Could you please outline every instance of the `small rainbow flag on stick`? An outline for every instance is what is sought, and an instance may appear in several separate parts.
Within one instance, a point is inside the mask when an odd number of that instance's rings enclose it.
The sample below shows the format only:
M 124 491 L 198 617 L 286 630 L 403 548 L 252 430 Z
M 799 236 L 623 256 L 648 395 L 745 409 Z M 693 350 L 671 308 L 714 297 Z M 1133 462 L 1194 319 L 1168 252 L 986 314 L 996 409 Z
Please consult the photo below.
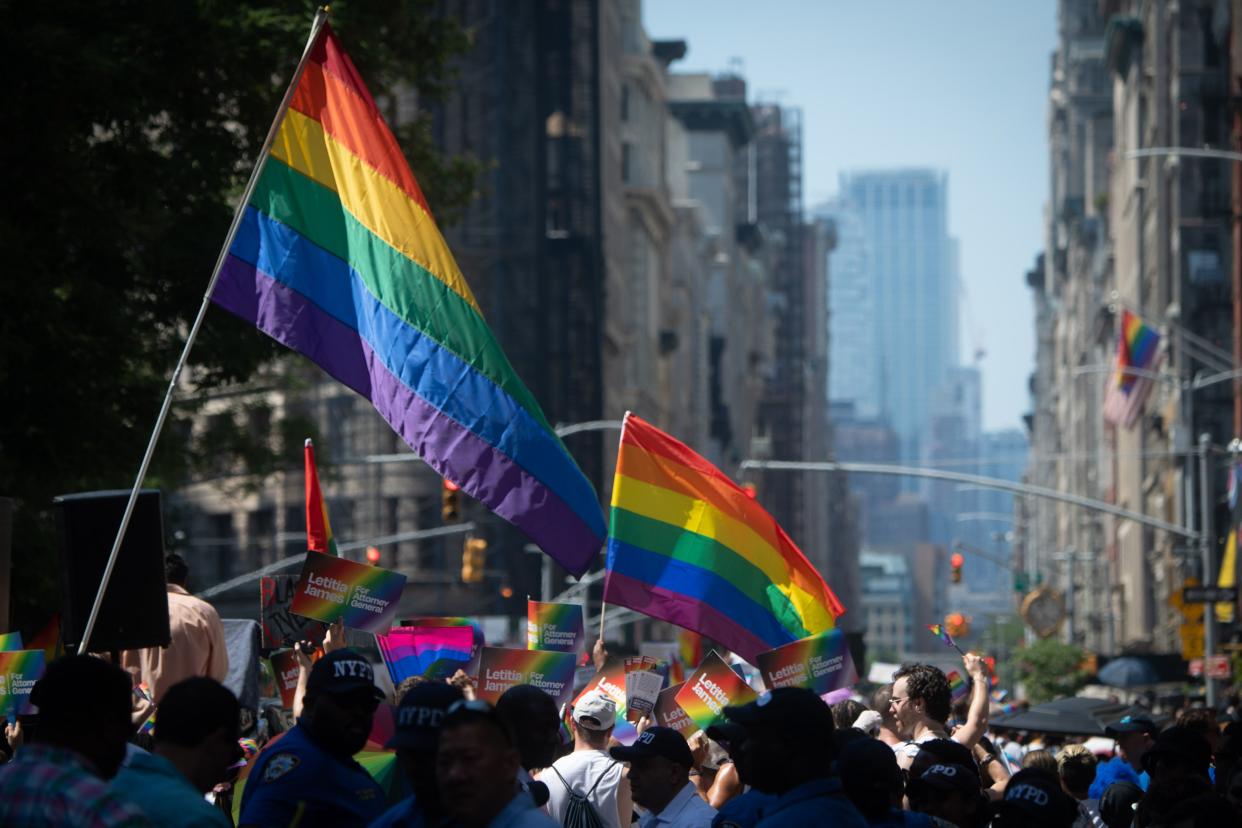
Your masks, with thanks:
M 946 645 L 955 649 L 964 656 L 965 653 L 954 641 L 941 624 L 933 624 L 927 625 L 927 629 L 942 640 Z
M 306 506 L 307 549 L 335 556 L 339 555 L 337 547 L 331 528 L 325 501 L 320 488 L 312 440 L 305 439 L 304 452 Z

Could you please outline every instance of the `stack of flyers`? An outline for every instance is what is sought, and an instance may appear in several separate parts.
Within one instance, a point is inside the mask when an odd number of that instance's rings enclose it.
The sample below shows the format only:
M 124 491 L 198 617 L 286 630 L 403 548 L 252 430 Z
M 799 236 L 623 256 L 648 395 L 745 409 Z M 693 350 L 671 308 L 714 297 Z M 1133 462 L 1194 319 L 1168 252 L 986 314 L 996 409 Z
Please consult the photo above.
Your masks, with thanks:
M 642 715 L 650 717 L 660 693 L 666 683 L 666 674 L 660 671 L 661 662 L 650 656 L 625 657 L 626 718 L 632 722 L 637 722 Z

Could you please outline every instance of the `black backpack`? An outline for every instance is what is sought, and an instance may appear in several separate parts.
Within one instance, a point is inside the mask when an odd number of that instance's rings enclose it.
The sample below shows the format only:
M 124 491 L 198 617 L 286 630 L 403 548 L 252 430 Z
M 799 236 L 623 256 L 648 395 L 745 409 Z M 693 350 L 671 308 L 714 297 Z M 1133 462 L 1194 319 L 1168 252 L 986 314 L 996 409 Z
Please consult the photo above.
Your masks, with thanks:
M 571 788 L 569 784 L 555 767 L 551 768 L 566 789 L 568 800 L 561 823 L 564 828 L 606 828 L 606 824 L 589 799 L 604 777 L 618 763 L 613 761 L 600 775 L 585 795 L 581 794 Z

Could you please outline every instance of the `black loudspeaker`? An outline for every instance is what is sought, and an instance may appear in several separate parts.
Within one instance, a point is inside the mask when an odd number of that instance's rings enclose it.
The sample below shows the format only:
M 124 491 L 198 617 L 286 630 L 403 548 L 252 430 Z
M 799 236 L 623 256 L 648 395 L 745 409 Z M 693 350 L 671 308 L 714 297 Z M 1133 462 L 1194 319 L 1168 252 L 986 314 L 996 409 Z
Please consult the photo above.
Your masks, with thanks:
M 98 615 L 87 651 L 102 652 L 168 645 L 170 641 L 169 613 L 164 568 L 164 548 L 159 490 L 142 490 L 137 500 Z M 129 496 L 129 491 L 100 491 L 59 496 L 53 500 L 60 537 L 61 561 L 65 590 L 61 629 L 67 653 L 75 651 L 82 639 Z

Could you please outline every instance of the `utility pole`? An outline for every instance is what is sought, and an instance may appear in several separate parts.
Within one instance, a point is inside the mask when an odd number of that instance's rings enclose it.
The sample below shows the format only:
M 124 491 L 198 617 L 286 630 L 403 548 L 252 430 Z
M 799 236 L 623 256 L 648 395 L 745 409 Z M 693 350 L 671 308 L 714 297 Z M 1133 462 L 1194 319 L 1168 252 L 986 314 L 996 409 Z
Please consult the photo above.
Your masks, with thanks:
M 1200 490 L 1199 494 L 1200 514 L 1199 538 L 1202 564 L 1202 583 L 1208 587 L 1213 586 L 1215 579 L 1212 569 L 1212 539 L 1209 455 L 1210 435 L 1205 432 L 1199 435 L 1199 464 Z M 1215 604 L 1209 604 L 1205 606 L 1204 621 L 1204 656 L 1209 657 L 1215 654 Z M 1214 679 L 1207 676 L 1205 671 L 1204 679 L 1207 708 L 1214 708 L 1216 704 L 1216 683 Z

